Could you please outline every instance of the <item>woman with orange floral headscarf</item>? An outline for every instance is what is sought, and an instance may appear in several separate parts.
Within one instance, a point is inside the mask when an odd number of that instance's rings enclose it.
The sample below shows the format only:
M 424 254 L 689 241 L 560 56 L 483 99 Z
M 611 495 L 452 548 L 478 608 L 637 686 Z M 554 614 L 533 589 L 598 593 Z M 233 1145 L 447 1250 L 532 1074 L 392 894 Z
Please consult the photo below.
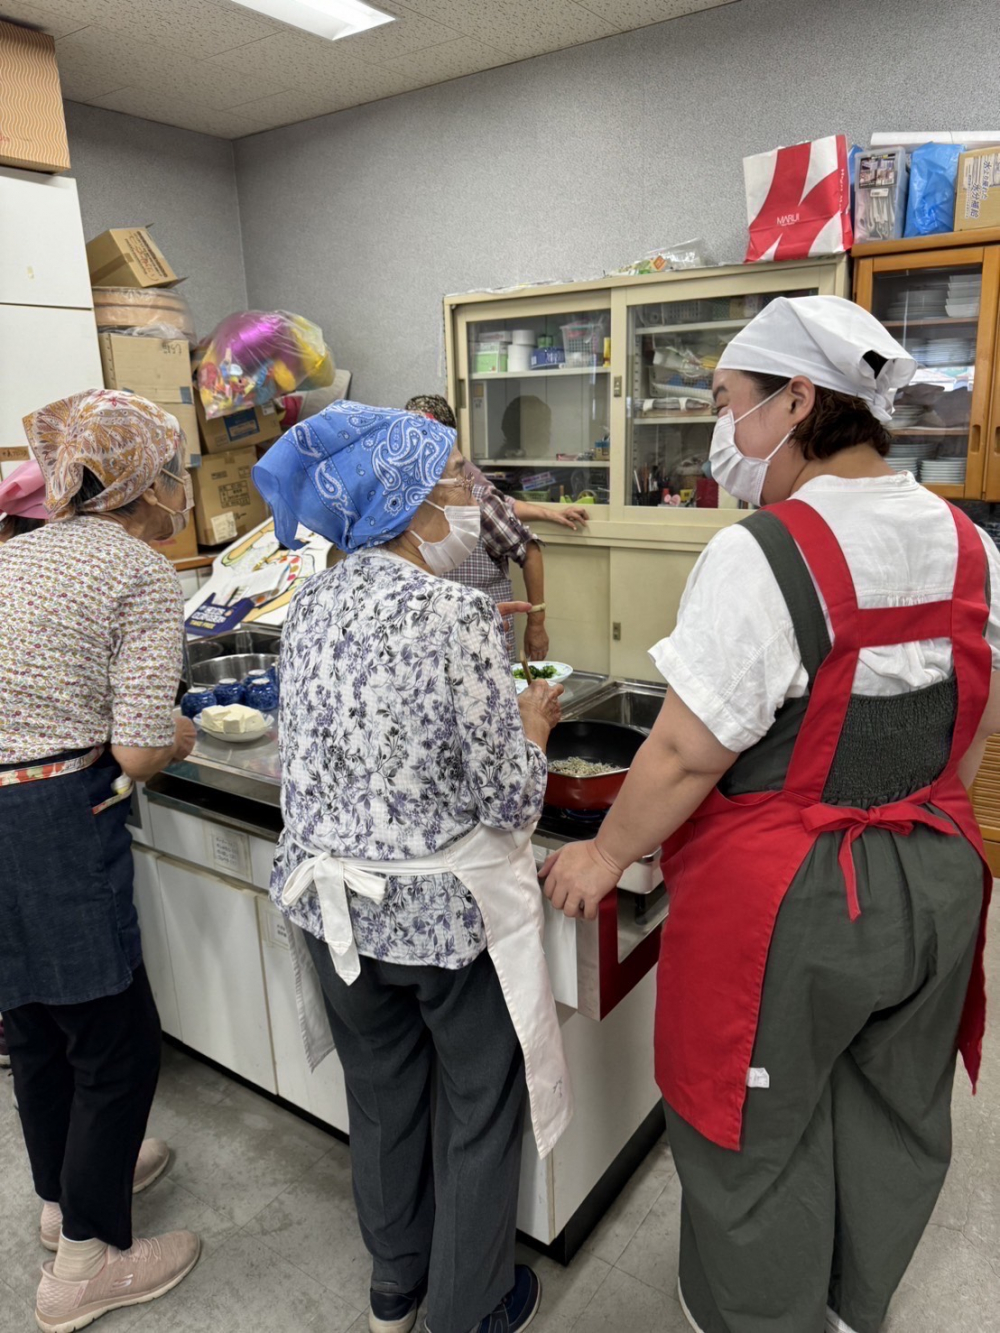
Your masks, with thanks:
M 126 822 L 132 780 L 145 780 L 192 748 L 191 724 L 172 718 L 182 649 L 182 599 L 176 572 L 151 545 L 181 531 L 191 499 L 178 422 L 154 404 L 133 394 L 101 389 L 60 400 L 25 418 L 26 433 L 45 484 L 48 523 L 0 546 L 0 942 L 0 997 L 21 1119 L 36 1189 L 43 1203 L 40 1240 L 56 1257 L 44 1265 L 35 1314 L 42 1330 L 79 1329 L 108 1310 L 149 1300 L 176 1285 L 198 1260 L 199 1242 L 189 1231 L 132 1242 L 131 1196 L 161 1175 L 170 1157 L 166 1144 L 143 1138 L 159 1071 L 160 1026 L 145 970 L 133 897 L 131 841 Z

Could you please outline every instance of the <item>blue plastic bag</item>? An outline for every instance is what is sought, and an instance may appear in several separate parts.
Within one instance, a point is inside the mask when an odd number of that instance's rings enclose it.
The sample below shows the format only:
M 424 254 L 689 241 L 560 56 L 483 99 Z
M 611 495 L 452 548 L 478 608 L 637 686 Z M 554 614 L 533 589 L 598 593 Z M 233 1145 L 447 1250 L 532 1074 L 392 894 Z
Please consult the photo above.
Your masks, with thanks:
M 927 143 L 915 148 L 911 156 L 908 201 L 904 237 L 916 237 L 953 231 L 959 158 L 964 149 L 962 145 Z

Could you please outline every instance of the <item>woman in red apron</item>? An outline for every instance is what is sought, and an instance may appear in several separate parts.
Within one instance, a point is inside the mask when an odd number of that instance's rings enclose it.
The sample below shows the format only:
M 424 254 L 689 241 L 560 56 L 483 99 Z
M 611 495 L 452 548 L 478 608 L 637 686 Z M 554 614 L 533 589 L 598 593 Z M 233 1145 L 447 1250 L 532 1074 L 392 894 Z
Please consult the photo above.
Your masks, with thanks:
M 985 1011 L 982 953 L 991 879 L 965 787 L 975 774 L 987 736 L 1000 729 L 1000 597 L 999 554 L 966 517 L 884 463 L 893 397 L 912 375 L 915 363 L 870 314 L 837 297 L 774 300 L 724 351 L 713 384 L 720 416 L 712 442 L 712 472 L 739 500 L 770 506 L 713 539 L 691 577 L 673 634 L 651 651 L 670 688 L 661 715 L 595 841 L 569 847 L 544 868 L 547 894 L 558 909 L 593 916 L 626 865 L 661 842 L 671 902 L 658 974 L 656 1070 L 683 1192 L 679 1294 L 688 1322 L 706 1333 L 876 1333 L 941 1192 L 951 1153 L 950 1103 L 957 1049 L 976 1081 Z

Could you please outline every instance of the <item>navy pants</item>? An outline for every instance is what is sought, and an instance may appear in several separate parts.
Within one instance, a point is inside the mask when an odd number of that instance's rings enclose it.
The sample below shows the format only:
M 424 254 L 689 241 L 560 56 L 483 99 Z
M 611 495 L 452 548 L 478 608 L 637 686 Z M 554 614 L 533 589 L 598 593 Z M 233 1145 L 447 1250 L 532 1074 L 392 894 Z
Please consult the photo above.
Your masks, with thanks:
M 72 1005 L 27 1004 L 4 1012 L 4 1019 L 19 1110 L 36 1191 L 42 1199 L 62 1205 L 64 1235 L 73 1241 L 97 1238 L 124 1250 L 132 1245 L 131 1210 L 133 1176 L 157 1083 L 160 1063 L 160 1023 L 144 966 L 139 965 L 129 986 L 120 993 Z
M 108 751 L 83 771 L 0 788 L 0 998 L 22 1124 L 37 1192 L 46 1201 L 61 1203 L 68 1239 L 98 1238 L 123 1249 L 131 1245 L 131 1182 L 158 1077 L 161 1027 L 142 961 L 139 929 L 133 901 L 133 867 L 126 801 L 95 814 L 93 809 L 111 797 L 120 768 Z

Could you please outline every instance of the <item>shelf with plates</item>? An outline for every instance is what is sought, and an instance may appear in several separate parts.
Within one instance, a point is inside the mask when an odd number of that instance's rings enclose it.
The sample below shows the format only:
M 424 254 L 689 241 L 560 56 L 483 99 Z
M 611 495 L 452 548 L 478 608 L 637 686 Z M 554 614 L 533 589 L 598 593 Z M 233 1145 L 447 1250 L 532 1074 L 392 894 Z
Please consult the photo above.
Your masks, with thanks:
M 930 318 L 900 319 L 886 319 L 881 321 L 885 327 L 891 331 L 907 328 L 912 329 L 947 326 L 947 327 L 968 326 L 973 330 L 978 323 L 978 317 L 961 317 L 939 316 Z
M 1000 374 L 996 362 L 1000 284 L 1000 243 L 995 235 L 973 231 L 911 241 L 855 247 L 855 300 L 876 315 L 913 356 L 918 366 L 913 382 L 896 393 L 896 421 L 888 428 L 901 445 L 890 454 L 890 462 L 919 448 L 920 480 L 933 491 L 949 499 L 1000 501 Z
M 890 423 L 888 429 L 891 434 L 901 436 L 929 437 L 950 436 L 968 436 L 968 426 L 947 427 L 943 426 L 912 426 L 898 427 Z

